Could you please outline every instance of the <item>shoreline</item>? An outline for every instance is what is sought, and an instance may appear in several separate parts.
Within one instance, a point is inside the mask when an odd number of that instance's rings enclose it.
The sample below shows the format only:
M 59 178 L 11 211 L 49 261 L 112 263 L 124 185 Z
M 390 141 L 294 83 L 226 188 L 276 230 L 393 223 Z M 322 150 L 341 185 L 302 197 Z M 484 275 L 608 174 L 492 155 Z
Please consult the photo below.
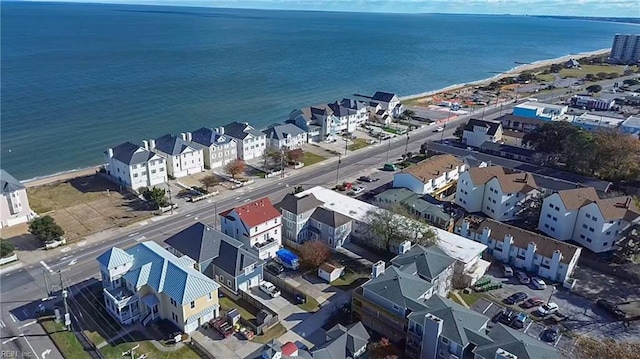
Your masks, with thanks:
M 526 64 L 519 65 L 511 69 L 491 77 L 466 83 L 451 85 L 443 88 L 416 94 L 400 97 L 401 100 L 410 100 L 422 98 L 444 93 L 455 90 L 487 83 L 498 80 L 504 77 L 514 76 L 523 72 L 541 68 L 560 62 L 565 62 L 572 58 L 579 59 L 610 52 L 609 48 L 592 51 L 584 52 L 572 55 L 566 55 L 550 59 L 540 60 Z M 83 176 L 95 174 L 103 164 L 63 171 L 48 175 L 40 176 L 20 181 L 25 187 L 30 188 L 51 184 Z

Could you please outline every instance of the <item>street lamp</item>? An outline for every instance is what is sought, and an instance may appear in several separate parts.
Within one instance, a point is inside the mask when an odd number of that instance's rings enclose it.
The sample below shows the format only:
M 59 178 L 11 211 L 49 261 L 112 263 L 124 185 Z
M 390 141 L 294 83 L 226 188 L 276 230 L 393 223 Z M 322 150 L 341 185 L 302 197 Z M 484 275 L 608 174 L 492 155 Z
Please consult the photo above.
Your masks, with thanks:
M 167 184 L 167 190 L 169 197 L 170 213 L 173 214 L 173 206 L 171 192 L 171 188 L 168 182 Z
M 336 186 L 338 185 L 339 179 L 339 172 L 341 161 L 341 155 L 338 155 L 337 169 L 336 172 Z
M 390 162 L 389 161 L 390 154 L 391 142 L 391 137 L 389 137 L 388 142 L 387 158 L 386 163 Z

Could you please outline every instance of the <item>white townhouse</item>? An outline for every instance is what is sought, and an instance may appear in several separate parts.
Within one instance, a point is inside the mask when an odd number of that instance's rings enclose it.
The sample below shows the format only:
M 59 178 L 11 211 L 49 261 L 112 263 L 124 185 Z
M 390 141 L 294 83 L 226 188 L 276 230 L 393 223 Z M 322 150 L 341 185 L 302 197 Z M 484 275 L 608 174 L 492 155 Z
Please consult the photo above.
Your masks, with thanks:
M 634 223 L 640 222 L 640 210 L 636 207 L 632 197 L 628 196 L 600 199 L 595 190 L 589 187 L 559 191 L 545 198 L 543 202 L 538 227 L 540 231 L 552 237 L 562 241 L 571 240 L 596 253 L 613 250 L 616 243 L 624 237 L 627 229 Z
M 465 172 L 466 166 L 463 161 L 450 154 L 439 155 L 433 156 L 417 164 L 408 167 L 399 172 L 394 175 L 393 184 L 393 188 L 406 188 L 417 194 L 429 194 L 436 198 L 441 198 L 449 189 L 454 187 L 461 173 Z
M 267 145 L 270 147 L 281 149 L 293 149 L 301 147 L 308 142 L 307 132 L 295 125 L 290 123 L 285 124 L 276 124 L 262 131 L 266 135 Z
M 204 171 L 204 146 L 197 144 L 190 144 L 191 138 L 191 133 L 182 133 L 180 137 L 175 136 L 168 134 L 160 137 L 154 140 L 149 140 L 149 149 L 156 152 L 160 155 L 166 158 L 168 175 L 175 178 L 183 177 Z
M 191 135 L 187 134 L 191 139 L 190 145 L 194 143 L 203 146 L 204 168 L 211 169 L 222 167 L 238 158 L 237 141 L 224 133 L 224 127 L 215 128 L 215 129 L 204 127 L 194 131 Z
M 399 118 L 405 110 L 403 105 L 400 102 L 398 94 L 379 91 L 372 96 L 357 94 L 353 95 L 364 100 L 368 104 L 370 112 L 376 114 L 379 118 L 385 114 L 392 118 Z M 381 107 L 376 108 L 378 104 Z M 379 110 L 384 111 L 379 113 Z
M 246 122 L 242 123 L 235 121 L 224 126 L 224 134 L 225 134 L 235 139 L 237 144 L 237 150 L 238 158 L 247 161 L 254 159 L 260 159 L 266 148 L 266 135 L 261 131 L 255 129 Z
M 344 99 L 340 102 L 336 101 L 327 105 L 330 108 L 335 119 L 336 130 L 338 131 L 352 133 L 357 129 L 357 126 L 362 125 L 368 120 L 368 112 L 365 104 L 361 102 Z
M 276 253 L 281 247 L 281 230 L 282 224 L 281 217 L 281 213 L 273 206 L 268 197 L 264 198 L 242 205 L 220 213 L 221 227 L 221 231 L 225 234 L 243 243 L 248 247 L 255 251 L 260 259 L 266 259 L 275 257 Z
M 149 150 L 147 142 L 144 141 L 145 147 L 141 147 L 130 142 L 126 142 L 112 148 L 108 148 L 105 154 L 106 163 L 105 168 L 108 175 L 118 184 L 130 189 L 135 190 L 145 187 L 150 187 L 166 183 L 167 179 L 166 161 L 165 158 L 154 152 Z
M 472 216 L 459 220 L 455 228 L 455 233 L 483 244 L 487 246 L 487 254 L 501 262 L 510 264 L 517 268 L 530 272 L 553 281 L 564 282 L 571 277 L 577 264 L 581 252 L 581 248 L 555 239 L 490 219 Z
M 308 140 L 311 142 L 327 141 L 335 139 L 338 131 L 337 124 L 337 120 L 333 115 L 332 110 L 325 104 L 321 104 L 323 105 L 311 106 L 293 110 L 289 115 L 289 119 L 285 123 L 290 123 L 295 125 L 307 132 Z
M 464 127 L 462 140 L 466 145 L 474 147 L 480 147 L 485 142 L 490 142 L 495 143 L 502 140 L 503 131 L 501 123 L 496 121 L 490 121 L 475 119 L 470 119 Z
M 17 224 L 24 223 L 29 221 L 37 216 L 30 208 L 27 194 L 25 186 L 11 175 L 4 170 L 0 169 L 0 185 L 2 196 L 2 200 L 0 204 L 0 228 L 9 227 Z
M 536 183 L 532 175 L 528 173 L 511 172 L 499 165 L 479 168 L 472 168 L 460 175 L 457 186 L 455 202 L 469 213 L 481 212 L 498 221 L 507 221 L 517 219 L 524 203 L 533 196 L 540 195 Z

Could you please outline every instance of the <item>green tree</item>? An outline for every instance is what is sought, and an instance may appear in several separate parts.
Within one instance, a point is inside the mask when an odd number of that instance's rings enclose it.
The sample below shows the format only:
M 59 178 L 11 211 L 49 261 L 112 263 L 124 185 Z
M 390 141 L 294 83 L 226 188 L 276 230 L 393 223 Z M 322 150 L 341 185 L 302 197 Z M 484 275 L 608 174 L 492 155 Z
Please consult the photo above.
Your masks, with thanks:
M 283 154 L 281 150 L 276 147 L 271 146 L 266 148 L 262 155 L 263 161 L 263 167 L 267 170 L 271 169 L 275 167 L 279 167 L 281 163 Z
M 623 84 L 630 86 L 634 86 L 640 84 L 640 80 L 634 79 L 625 79 L 624 81 L 623 79 Z
M 462 141 L 464 130 L 465 125 L 464 124 L 460 124 L 456 129 L 452 135 L 458 139 L 458 141 Z
M 166 194 L 166 190 L 161 188 L 155 187 L 156 186 L 149 188 L 144 188 L 141 192 L 146 201 L 155 209 L 158 209 L 167 205 Z
M 5 258 L 3 257 L 11 256 L 15 250 L 15 246 L 10 242 L 9 241 L 0 239 L 0 257 Z
M 608 74 L 604 72 L 600 72 L 596 74 L 596 77 L 602 80 L 607 78 Z
M 297 194 L 303 192 L 304 190 L 303 186 L 295 186 L 292 192 L 293 194 Z
M 590 93 L 597 93 L 601 91 L 602 90 L 602 86 L 595 84 L 597 85 L 593 85 L 586 87 L 586 90 Z
M 44 215 L 46 216 L 36 218 L 32 220 L 29 224 L 29 232 L 35 236 L 39 240 L 44 243 L 48 243 L 59 239 L 65 234 L 64 230 L 55 222 L 54 218 L 48 215 Z
M 388 249 L 393 246 L 396 246 L 405 241 L 409 241 L 415 244 L 421 244 L 427 246 L 431 245 L 437 242 L 437 233 L 423 220 L 411 214 L 406 207 L 399 205 L 391 205 L 384 208 L 375 208 L 368 211 L 365 217 L 364 222 L 375 246 L 381 249 Z
M 208 175 L 204 177 L 200 180 L 200 183 L 204 186 L 207 191 L 209 191 L 210 187 L 213 187 L 220 183 L 218 176 L 211 174 L 213 175 Z
M 585 80 L 591 82 L 596 81 L 597 79 L 595 75 L 591 74 L 587 74 L 586 76 L 585 74 Z
M 407 120 L 410 120 L 414 118 L 416 114 L 415 113 L 414 111 L 410 110 L 406 110 L 402 113 L 402 117 Z
M 559 73 L 563 68 L 564 67 L 560 64 L 552 64 L 550 67 L 550 71 L 553 73 Z
M 523 138 L 523 142 L 533 147 L 536 151 L 548 154 L 562 154 L 566 144 L 565 139 L 572 136 L 578 132 L 582 131 L 579 127 L 575 126 L 569 122 L 563 121 L 553 121 L 551 122 L 546 122 L 534 131 L 526 134 Z

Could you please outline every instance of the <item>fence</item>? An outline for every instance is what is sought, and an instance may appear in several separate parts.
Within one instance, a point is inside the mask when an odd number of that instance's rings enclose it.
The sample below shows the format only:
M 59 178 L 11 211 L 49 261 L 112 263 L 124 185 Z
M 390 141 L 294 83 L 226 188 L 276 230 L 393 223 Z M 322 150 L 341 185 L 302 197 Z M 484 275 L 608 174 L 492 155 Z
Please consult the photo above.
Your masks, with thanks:
M 0 258 L 0 266 L 5 264 L 13 262 L 18 260 L 18 258 L 16 254 L 13 254 L 13 255 L 2 258 Z
M 256 335 L 261 335 L 268 330 L 274 326 L 279 323 L 279 318 L 277 313 L 264 304 L 259 301 L 248 293 L 243 291 L 240 291 L 239 297 L 243 299 L 258 309 L 266 312 L 270 314 L 271 318 L 259 325 L 256 323 L 247 320 L 243 318 L 240 320 L 242 324 L 249 327 L 253 330 Z
M 280 289 L 285 291 L 290 294 L 295 301 L 299 298 L 306 302 L 307 298 L 307 294 L 298 289 L 287 282 L 283 279 L 278 277 L 267 271 L 263 271 L 264 279 L 272 283 Z

